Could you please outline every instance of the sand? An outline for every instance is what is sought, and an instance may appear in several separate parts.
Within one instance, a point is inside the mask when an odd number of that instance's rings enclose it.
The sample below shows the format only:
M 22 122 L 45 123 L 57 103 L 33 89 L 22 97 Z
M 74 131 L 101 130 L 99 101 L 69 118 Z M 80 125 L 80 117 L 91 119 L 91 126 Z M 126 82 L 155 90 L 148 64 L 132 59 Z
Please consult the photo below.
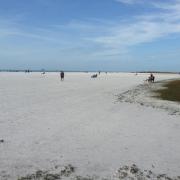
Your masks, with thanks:
M 76 168 L 76 174 L 79 176 L 110 177 L 112 178 L 119 168 L 125 165 L 129 165 L 136 164 L 139 168 L 149 170 L 153 169 L 154 173 L 165 173 L 171 176 L 180 176 L 180 117 L 178 113 L 173 115 L 165 109 L 156 107 L 141 105 L 145 96 L 137 96 L 141 103 L 134 102 L 119 101 L 119 97 L 124 93 L 135 89 L 141 85 L 148 76 L 148 74 L 140 74 L 136 76 L 132 73 L 114 73 L 102 74 L 96 79 L 90 79 L 92 73 L 65 73 L 65 79 L 62 83 L 58 73 L 47 73 L 43 75 L 39 73 L 0 73 L 0 139 L 5 141 L 0 143 L 0 180 L 4 179 L 13 180 L 19 177 L 36 172 L 38 170 L 51 170 L 56 167 L 62 167 L 70 164 Z M 157 81 L 170 79 L 180 78 L 179 74 L 155 74 Z M 161 101 L 162 105 L 165 101 Z

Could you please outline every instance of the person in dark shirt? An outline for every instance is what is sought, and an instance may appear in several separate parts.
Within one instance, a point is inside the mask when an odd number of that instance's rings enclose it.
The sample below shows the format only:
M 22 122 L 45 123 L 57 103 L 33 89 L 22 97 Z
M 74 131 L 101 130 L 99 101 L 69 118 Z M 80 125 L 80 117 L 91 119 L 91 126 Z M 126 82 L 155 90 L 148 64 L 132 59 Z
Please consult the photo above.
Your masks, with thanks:
M 60 73 L 61 81 L 65 80 L 64 79 L 64 72 L 62 70 Z

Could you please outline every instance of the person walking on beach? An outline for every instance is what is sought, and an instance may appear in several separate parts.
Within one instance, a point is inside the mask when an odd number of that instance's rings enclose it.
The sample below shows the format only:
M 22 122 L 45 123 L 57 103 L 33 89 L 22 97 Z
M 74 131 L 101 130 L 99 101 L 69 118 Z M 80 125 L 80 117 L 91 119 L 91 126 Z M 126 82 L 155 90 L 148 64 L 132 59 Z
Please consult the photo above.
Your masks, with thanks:
M 61 81 L 65 80 L 64 79 L 64 72 L 62 70 L 60 73 Z

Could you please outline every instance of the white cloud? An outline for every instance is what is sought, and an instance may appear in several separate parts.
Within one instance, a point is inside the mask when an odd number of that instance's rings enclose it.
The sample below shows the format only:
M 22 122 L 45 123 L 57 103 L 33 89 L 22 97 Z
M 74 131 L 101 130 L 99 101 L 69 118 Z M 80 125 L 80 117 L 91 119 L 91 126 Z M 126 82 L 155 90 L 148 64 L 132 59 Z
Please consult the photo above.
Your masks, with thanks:
M 45 41 L 49 43 L 56 43 L 58 47 L 63 47 L 65 51 L 69 49 L 74 49 L 79 52 L 75 54 L 83 54 L 84 58 L 86 55 L 94 57 L 96 56 L 100 57 L 111 56 L 119 56 L 128 52 L 129 47 L 134 46 L 145 43 L 149 43 L 176 33 L 180 33 L 180 0 L 177 0 L 170 4 L 168 3 L 163 3 L 159 1 L 151 1 L 152 5 L 156 8 L 160 9 L 160 11 L 156 11 L 150 14 L 132 17 L 131 21 L 125 22 L 122 20 L 116 22 L 112 20 L 111 22 L 102 20 L 73 21 L 67 23 L 62 25 L 62 24 L 53 25 L 46 28 L 34 28 L 33 31 L 29 31 L 25 30 L 15 23 L 14 22 L 4 23 L 0 20 L 0 37 L 17 36 L 21 36 L 25 38 L 31 38 L 37 40 L 41 40 Z M 115 0 L 117 1 L 131 4 L 136 3 L 143 2 L 143 0 Z M 145 1 L 149 4 L 149 2 Z
M 111 27 L 107 30 L 111 32 L 108 35 L 102 36 L 97 37 L 91 40 L 93 41 L 100 44 L 105 48 L 115 49 L 120 52 L 122 48 L 123 49 L 126 49 L 131 46 L 133 46 L 144 43 L 147 43 L 158 40 L 158 39 L 168 37 L 168 36 L 173 34 L 180 33 L 180 0 L 177 1 L 172 1 L 175 2 L 170 4 L 166 3 L 158 3 L 158 2 L 151 4 L 156 8 L 162 9 L 161 10 L 161 11 L 147 15 L 143 15 L 134 17 L 133 21 L 132 21 L 128 23 L 118 23 L 112 27 Z M 128 1 L 124 0 L 117 0 L 119 1 L 129 3 L 134 3 L 139 1 L 137 0 Z M 166 11 L 163 10 L 165 9 Z

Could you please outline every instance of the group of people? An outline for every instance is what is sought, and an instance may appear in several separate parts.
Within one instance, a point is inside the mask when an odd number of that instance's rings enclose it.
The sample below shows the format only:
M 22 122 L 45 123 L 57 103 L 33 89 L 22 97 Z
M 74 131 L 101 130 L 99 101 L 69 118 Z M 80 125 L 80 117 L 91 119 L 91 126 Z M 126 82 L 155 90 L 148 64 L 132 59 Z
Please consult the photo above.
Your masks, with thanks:
M 155 76 L 151 73 L 147 80 L 146 81 L 150 82 L 154 82 L 155 80 Z M 64 81 L 64 71 L 61 71 L 60 74 L 61 81 Z M 94 74 L 90 77 L 93 78 L 97 78 L 97 74 Z M 42 73 L 45 74 L 45 72 Z M 99 74 L 100 74 L 100 73 L 99 72 Z

